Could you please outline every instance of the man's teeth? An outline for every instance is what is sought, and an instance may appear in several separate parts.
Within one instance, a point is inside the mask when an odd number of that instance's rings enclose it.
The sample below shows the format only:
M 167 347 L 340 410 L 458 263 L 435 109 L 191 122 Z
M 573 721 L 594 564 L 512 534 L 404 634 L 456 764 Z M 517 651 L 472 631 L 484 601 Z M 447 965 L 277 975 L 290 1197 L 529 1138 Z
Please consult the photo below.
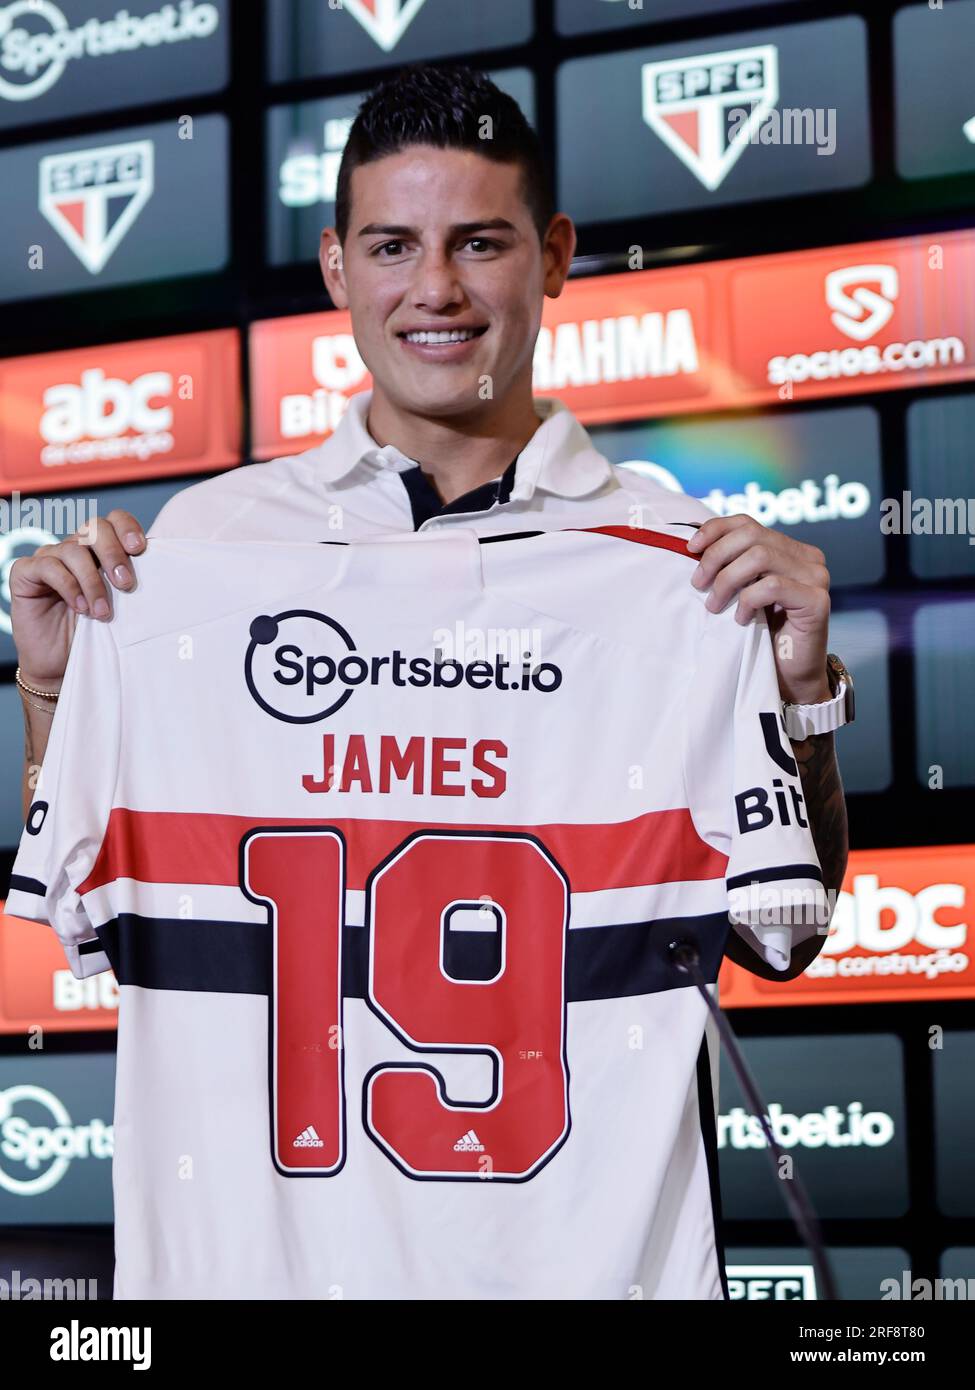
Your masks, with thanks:
M 432 332 L 424 331 L 407 333 L 405 336 L 408 341 L 420 344 L 435 344 L 466 341 L 478 335 L 476 330 L 449 330 L 451 331 Z

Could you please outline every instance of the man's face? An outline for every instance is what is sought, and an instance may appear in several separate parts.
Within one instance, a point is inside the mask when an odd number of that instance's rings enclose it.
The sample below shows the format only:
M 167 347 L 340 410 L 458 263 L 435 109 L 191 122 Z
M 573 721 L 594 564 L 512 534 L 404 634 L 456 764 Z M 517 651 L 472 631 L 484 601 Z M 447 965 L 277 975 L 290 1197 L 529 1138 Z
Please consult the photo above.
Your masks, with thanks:
M 543 250 L 520 188 L 520 165 L 496 163 L 476 153 L 417 145 L 358 168 L 352 173 L 350 222 L 341 267 L 328 266 L 329 250 L 339 244 L 331 227 L 323 232 L 321 258 L 326 284 L 337 307 L 350 308 L 357 345 L 378 389 L 398 408 L 428 416 L 466 413 L 485 400 L 484 380 L 490 381 L 490 400 L 501 401 L 516 383 L 530 385 L 532 356 L 540 323 L 543 294 L 560 292 L 575 241 L 569 219 L 560 219 L 554 245 Z M 432 341 L 421 333 L 463 332 L 459 341 Z

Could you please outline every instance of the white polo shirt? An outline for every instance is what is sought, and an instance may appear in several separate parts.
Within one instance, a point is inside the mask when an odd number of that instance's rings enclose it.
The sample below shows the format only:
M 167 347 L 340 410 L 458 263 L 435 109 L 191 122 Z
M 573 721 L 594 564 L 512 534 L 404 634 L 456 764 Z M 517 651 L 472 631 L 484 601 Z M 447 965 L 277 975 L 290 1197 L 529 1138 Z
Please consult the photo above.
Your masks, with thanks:
M 147 535 L 183 539 L 347 541 L 390 532 L 462 526 L 484 533 L 612 524 L 636 525 L 651 530 L 655 525 L 684 522 L 699 524 L 714 514 L 699 500 L 671 491 L 644 476 L 610 463 L 597 449 L 574 415 L 556 398 L 536 397 L 534 408 L 543 421 L 518 457 L 509 500 L 485 505 L 485 490 L 475 489 L 476 509 L 458 510 L 457 503 L 415 525 L 410 493 L 402 477 L 419 466 L 393 445 L 379 446 L 365 427 L 372 391 L 355 394 L 336 431 L 323 443 L 298 454 L 238 467 L 188 487 L 166 502 Z

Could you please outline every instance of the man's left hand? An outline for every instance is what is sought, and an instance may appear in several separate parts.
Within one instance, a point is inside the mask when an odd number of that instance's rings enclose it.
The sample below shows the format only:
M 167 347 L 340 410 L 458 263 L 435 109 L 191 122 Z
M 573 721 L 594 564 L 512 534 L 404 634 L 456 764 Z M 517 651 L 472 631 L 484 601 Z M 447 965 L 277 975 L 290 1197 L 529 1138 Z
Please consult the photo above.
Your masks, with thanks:
M 790 703 L 818 703 L 832 698 L 826 663 L 830 609 L 829 574 L 821 549 L 788 537 L 765 526 L 744 513 L 705 520 L 688 542 L 688 550 L 700 559 L 691 581 L 698 588 L 711 588 L 705 604 L 710 611 L 720 612 L 737 596 L 736 622 L 747 623 L 760 608 L 764 608 L 772 638 L 781 699 Z

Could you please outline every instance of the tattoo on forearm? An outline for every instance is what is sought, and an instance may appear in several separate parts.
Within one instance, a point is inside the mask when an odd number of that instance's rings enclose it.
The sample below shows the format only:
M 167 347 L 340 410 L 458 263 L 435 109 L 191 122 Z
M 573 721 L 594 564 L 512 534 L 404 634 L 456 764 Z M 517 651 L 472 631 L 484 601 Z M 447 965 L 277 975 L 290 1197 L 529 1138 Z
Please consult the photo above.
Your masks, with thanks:
M 849 851 L 847 809 L 835 751 L 834 734 L 810 735 L 806 740 L 792 742 L 791 747 L 799 768 L 808 819 L 822 870 L 825 888 L 839 892 L 846 869 Z
M 25 769 L 22 790 L 23 813 L 26 819 L 31 799 L 31 776 L 34 765 L 34 754 L 32 732 L 29 719 L 25 719 Z

